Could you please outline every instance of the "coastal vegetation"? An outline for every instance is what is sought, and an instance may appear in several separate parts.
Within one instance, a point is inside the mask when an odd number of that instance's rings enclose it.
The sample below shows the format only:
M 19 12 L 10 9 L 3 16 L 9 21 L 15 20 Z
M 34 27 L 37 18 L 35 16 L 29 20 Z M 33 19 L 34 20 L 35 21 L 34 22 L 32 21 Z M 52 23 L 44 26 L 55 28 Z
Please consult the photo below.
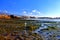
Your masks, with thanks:
M 21 18 L 13 15 L 7 15 L 7 18 L 6 15 L 2 15 L 2 16 L 0 14 L 1 18 L 0 18 L 0 40 L 18 40 L 19 39 L 19 40 L 44 40 L 45 38 L 44 34 L 46 32 L 46 34 L 50 34 L 51 33 L 51 35 L 50 36 L 52 36 L 52 40 L 54 38 L 56 39 L 55 37 L 56 37 L 57 33 L 60 32 L 59 30 L 60 30 L 60 28 L 58 27 L 59 26 L 59 22 L 57 23 L 57 22 L 53 22 L 53 21 L 51 22 L 51 21 L 40 21 L 40 20 L 26 20 L 26 19 L 20 19 Z M 39 33 L 34 32 L 38 29 L 39 29 L 37 32 L 39 32 Z M 51 32 L 53 32 L 54 34 L 52 34 Z M 42 29 L 39 29 L 39 28 L 42 28 Z M 9 17 L 9 18 L 8 17 Z M 25 17 L 26 18 L 26 17 Z M 46 35 L 47 36 L 47 35 Z M 49 37 L 49 36 L 48 37 Z M 51 38 L 50 38 L 51 39 Z

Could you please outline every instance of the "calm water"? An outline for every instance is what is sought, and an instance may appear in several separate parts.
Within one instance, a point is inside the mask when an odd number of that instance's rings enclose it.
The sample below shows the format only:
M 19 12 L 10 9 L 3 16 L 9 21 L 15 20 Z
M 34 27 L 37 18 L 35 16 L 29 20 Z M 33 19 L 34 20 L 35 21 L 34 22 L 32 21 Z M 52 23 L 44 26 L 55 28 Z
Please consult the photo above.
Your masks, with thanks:
M 35 20 L 46 21 L 55 21 L 60 22 L 60 19 L 35 19 L 29 18 L 31 19 L 25 19 L 28 20 Z

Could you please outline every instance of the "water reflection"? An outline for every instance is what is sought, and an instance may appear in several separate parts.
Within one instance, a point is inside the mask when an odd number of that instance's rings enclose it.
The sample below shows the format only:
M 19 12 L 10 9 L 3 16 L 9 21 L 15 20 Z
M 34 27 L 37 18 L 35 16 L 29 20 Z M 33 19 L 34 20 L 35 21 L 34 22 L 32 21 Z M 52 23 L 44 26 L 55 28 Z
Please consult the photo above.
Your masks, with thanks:
M 49 24 L 49 23 L 46 23 L 46 24 L 44 23 L 41 24 L 41 26 L 39 27 L 39 29 L 37 29 L 34 32 L 35 32 L 41 35 L 44 37 L 44 39 L 46 39 L 46 40 L 53 40 L 56 39 L 56 40 L 60 40 L 60 33 L 59 33 L 60 31 L 58 29 L 60 29 L 60 27 L 59 27 L 60 25 L 59 24 L 52 24 L 52 23 Z M 52 30 L 55 26 L 57 30 L 54 29 L 54 30 Z M 51 27 L 51 28 L 48 28 Z M 53 28 L 51 29 L 51 28 Z M 50 29 L 50 30 L 49 29 Z M 58 31 L 59 31 L 59 32 Z M 58 35 L 59 34 L 59 35 Z

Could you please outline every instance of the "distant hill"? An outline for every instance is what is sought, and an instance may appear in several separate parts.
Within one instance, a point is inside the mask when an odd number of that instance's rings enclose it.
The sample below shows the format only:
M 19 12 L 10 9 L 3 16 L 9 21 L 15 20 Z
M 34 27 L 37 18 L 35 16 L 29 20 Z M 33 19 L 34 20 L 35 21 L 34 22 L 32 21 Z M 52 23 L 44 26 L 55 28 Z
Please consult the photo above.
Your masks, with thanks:
M 8 15 L 4 13 L 0 12 L 0 19 L 9 19 L 12 18 Z
M 18 16 L 10 15 L 7 13 L 0 12 L 0 19 L 18 19 L 19 17 Z

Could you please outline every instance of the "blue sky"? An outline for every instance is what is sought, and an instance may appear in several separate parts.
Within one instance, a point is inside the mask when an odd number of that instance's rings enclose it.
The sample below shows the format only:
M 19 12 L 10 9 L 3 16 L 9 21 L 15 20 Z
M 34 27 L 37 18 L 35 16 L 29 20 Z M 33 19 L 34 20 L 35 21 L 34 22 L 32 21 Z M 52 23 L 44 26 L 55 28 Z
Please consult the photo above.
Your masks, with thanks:
M 59 17 L 60 15 L 60 0 L 0 0 L 0 11 L 9 12 L 11 14 L 18 15 L 22 15 L 35 16 L 42 16 L 47 17 L 45 16 L 52 17 Z

